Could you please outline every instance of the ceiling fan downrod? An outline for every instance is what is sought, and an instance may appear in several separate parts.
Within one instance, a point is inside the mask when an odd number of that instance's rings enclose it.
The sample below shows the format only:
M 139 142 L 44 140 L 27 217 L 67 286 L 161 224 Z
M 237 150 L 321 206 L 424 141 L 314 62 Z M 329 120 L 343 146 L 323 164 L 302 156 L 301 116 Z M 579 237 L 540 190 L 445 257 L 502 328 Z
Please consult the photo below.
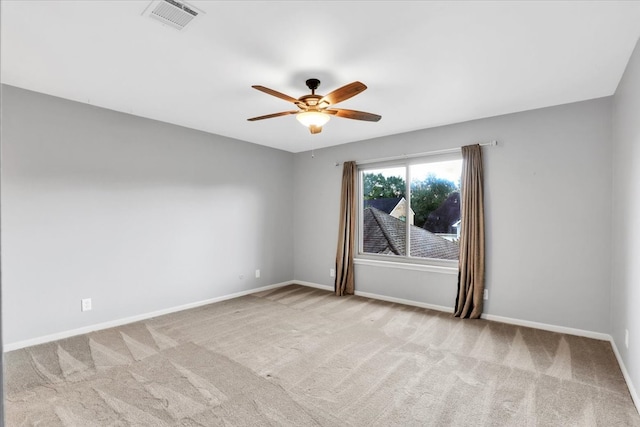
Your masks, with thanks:
M 320 83 L 320 80 L 315 78 L 311 78 L 311 79 L 306 80 L 306 84 L 309 89 L 310 89 L 312 93 L 310 94 L 315 95 L 315 90 L 319 87 Z

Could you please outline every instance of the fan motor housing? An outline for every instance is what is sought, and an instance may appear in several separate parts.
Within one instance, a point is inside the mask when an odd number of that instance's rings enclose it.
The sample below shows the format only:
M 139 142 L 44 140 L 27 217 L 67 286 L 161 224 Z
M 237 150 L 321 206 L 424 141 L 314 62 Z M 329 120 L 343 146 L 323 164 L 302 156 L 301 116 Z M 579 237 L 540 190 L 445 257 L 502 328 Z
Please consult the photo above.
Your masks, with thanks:
M 309 95 L 307 95 L 301 96 L 298 100 L 305 104 L 308 107 L 316 107 L 322 96 L 313 94 Z

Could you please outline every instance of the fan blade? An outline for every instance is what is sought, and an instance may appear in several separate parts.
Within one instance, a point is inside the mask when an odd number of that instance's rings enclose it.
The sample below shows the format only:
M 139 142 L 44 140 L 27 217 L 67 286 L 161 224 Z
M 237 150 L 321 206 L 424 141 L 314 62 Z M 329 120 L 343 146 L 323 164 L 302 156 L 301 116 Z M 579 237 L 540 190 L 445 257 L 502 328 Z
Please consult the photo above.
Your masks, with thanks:
M 367 89 L 367 86 L 357 80 L 356 82 L 351 83 L 337 89 L 324 96 L 317 104 L 328 103 L 329 105 L 333 105 L 350 98 Z
M 288 115 L 295 114 L 296 114 L 300 111 L 285 111 L 287 112 L 282 112 L 261 116 L 255 117 L 247 119 L 249 121 L 254 121 L 272 118 Z
M 292 97 L 287 95 L 268 88 L 263 86 L 257 85 L 253 85 L 252 88 L 254 88 L 258 90 L 271 95 L 292 103 L 297 104 L 299 103 L 298 99 L 296 99 Z
M 353 110 L 343 109 L 337 109 L 331 110 L 326 108 L 323 112 L 334 115 L 339 117 L 357 120 L 371 121 L 376 122 L 380 120 L 381 116 L 376 114 L 365 112 Z

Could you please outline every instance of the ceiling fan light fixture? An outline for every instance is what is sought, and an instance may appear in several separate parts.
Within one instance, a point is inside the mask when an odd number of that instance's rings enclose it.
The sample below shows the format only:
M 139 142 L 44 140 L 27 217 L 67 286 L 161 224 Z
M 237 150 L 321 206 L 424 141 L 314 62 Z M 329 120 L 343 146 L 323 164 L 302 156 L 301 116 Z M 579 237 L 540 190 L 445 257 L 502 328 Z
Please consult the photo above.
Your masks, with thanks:
M 317 79 L 309 79 L 305 82 L 312 93 L 298 98 L 294 98 L 290 96 L 260 85 L 252 85 L 253 88 L 291 103 L 297 106 L 299 110 L 287 111 L 249 118 L 248 121 L 255 121 L 290 115 L 296 115 L 297 120 L 306 127 L 307 127 L 312 134 L 319 134 L 322 130 L 322 126 L 328 122 L 331 116 L 364 121 L 376 122 L 382 119 L 380 115 L 354 110 L 329 108 L 340 102 L 350 98 L 365 90 L 367 87 L 362 82 L 356 81 L 341 87 L 324 96 L 315 94 L 315 91 L 321 82 Z
M 321 127 L 329 121 L 330 117 L 329 115 L 321 112 L 315 111 L 305 111 L 296 114 L 296 119 L 302 124 L 307 127 L 311 128 L 312 126 L 316 128 Z

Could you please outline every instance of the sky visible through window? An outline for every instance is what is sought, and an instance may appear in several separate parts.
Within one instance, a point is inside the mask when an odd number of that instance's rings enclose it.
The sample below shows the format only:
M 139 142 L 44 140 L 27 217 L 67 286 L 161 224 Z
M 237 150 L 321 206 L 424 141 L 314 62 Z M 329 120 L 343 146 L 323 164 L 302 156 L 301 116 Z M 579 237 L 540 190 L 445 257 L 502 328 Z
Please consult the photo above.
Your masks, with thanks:
M 451 181 L 457 186 L 458 186 L 460 182 L 462 162 L 461 160 L 453 160 L 449 161 L 445 161 L 430 163 L 411 165 L 411 177 L 412 181 L 423 181 L 429 174 L 433 174 L 441 178 Z
M 430 173 L 450 181 L 458 186 L 460 182 L 462 164 L 462 160 L 452 160 L 450 161 L 442 161 L 430 163 L 417 164 L 411 165 L 411 174 L 412 181 L 423 181 Z M 405 166 L 401 167 L 394 167 L 375 170 L 368 170 L 367 173 L 380 173 L 386 178 L 393 176 L 405 177 Z

